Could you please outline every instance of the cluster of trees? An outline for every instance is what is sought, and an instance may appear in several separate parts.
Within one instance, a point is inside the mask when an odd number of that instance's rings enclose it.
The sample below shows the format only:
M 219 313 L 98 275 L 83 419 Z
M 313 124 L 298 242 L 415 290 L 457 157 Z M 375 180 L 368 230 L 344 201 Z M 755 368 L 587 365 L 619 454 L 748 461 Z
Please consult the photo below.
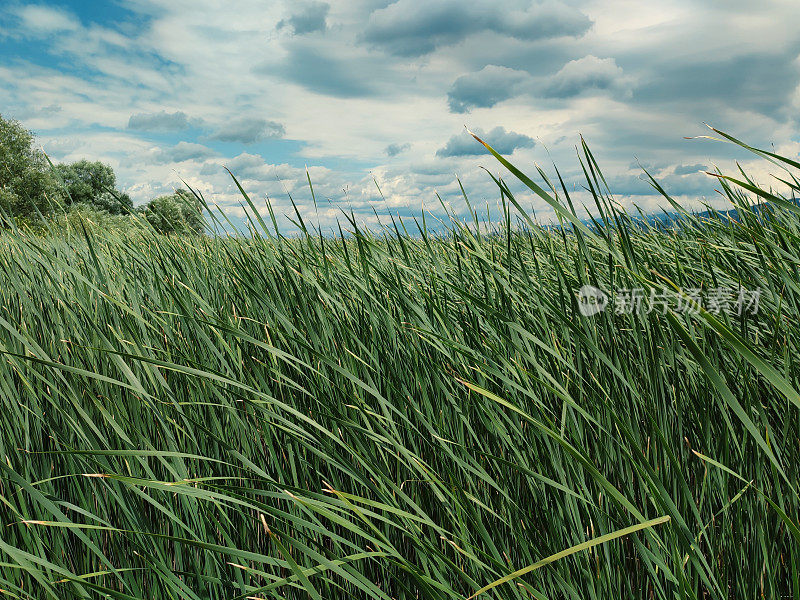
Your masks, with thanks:
M 56 176 L 65 194 L 65 205 L 86 205 L 96 210 L 102 210 L 114 215 L 129 214 L 133 209 L 133 202 L 127 194 L 116 189 L 116 176 L 111 166 L 100 162 L 91 162 L 85 159 L 69 164 L 59 164 L 54 167 Z
M 56 215 L 99 215 L 101 219 L 108 215 L 128 218 L 132 223 L 134 216 L 144 217 L 157 231 L 164 233 L 203 233 L 205 223 L 202 215 L 203 205 L 191 192 L 179 188 L 175 193 L 157 197 L 141 207 L 135 207 L 127 194 L 117 189 L 116 175 L 110 165 L 83 160 L 68 164 L 52 165 L 43 152 L 34 146 L 34 136 L 18 122 L 0 117 L 0 216 L 31 221 L 50 218 Z

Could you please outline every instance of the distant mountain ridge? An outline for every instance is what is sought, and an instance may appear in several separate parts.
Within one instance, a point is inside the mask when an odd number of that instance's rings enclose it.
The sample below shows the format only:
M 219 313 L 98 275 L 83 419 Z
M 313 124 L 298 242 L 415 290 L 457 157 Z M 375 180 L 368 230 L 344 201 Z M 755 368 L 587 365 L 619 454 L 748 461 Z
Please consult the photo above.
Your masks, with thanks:
M 631 221 L 652 227 L 654 226 L 667 228 L 677 226 L 686 220 L 687 216 L 675 211 L 668 211 L 659 213 L 631 216 Z M 733 208 L 726 210 L 715 210 L 711 209 L 698 212 L 694 211 L 689 213 L 693 217 L 703 220 L 715 219 L 741 222 L 739 209 Z M 763 203 L 750 205 L 751 212 L 759 216 L 768 215 L 773 209 L 773 203 Z M 602 224 L 600 220 L 587 219 L 583 221 L 587 226 L 593 227 L 596 222 Z M 800 197 L 788 200 L 800 207 Z

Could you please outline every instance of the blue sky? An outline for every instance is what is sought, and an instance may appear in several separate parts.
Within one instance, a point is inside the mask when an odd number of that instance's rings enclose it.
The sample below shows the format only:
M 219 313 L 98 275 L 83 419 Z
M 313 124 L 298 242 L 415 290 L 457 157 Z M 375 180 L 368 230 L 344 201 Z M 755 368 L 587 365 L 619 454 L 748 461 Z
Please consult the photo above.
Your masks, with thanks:
M 724 143 L 683 138 L 707 133 L 704 121 L 752 142 L 796 157 L 800 148 L 800 35 L 797 2 L 691 1 L 637 2 L 626 0 L 581 1 L 375 0 L 276 2 L 198 0 L 90 2 L 76 0 L 33 3 L 8 1 L 0 9 L 0 112 L 36 130 L 41 145 L 55 161 L 102 160 L 114 166 L 121 186 L 140 204 L 187 181 L 234 218 L 242 216 L 239 197 L 223 167 L 231 168 L 254 198 L 269 197 L 280 213 L 288 211 L 290 193 L 307 219 L 332 227 L 343 210 L 353 210 L 366 224 L 375 224 L 375 214 L 415 214 L 422 207 L 439 214 L 437 194 L 463 214 L 456 178 L 460 178 L 475 204 L 497 205 L 497 191 L 482 166 L 502 175 L 502 169 L 467 136 L 465 126 L 479 132 L 527 171 L 555 162 L 580 197 L 575 147 L 581 133 L 589 142 L 620 202 L 654 211 L 661 203 L 641 177 L 640 164 L 648 167 L 675 196 L 686 202 L 715 201 L 713 181 L 699 171 L 717 165 L 728 169 L 738 158 L 758 177 L 767 178 L 764 167 Z M 307 188 L 306 167 L 314 183 L 319 205 L 315 208 Z M 522 196 L 545 219 L 549 211 L 533 198 Z

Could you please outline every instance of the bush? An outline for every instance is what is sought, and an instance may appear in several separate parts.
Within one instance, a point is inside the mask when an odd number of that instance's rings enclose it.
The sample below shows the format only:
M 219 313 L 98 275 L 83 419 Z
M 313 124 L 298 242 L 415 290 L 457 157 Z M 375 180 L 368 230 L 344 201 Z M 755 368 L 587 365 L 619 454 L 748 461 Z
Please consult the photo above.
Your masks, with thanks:
M 51 219 L 50 227 L 61 231 L 81 233 L 85 230 L 97 232 L 115 232 L 124 233 L 129 231 L 136 226 L 135 222 L 136 218 L 130 214 L 112 214 L 107 211 L 99 209 L 93 204 L 80 203 L 71 205 L 67 211 Z
M 177 189 L 175 193 L 158 197 L 150 201 L 143 209 L 143 214 L 146 220 L 158 231 L 165 234 L 197 234 L 202 233 L 205 227 L 205 222 L 202 215 L 203 205 L 192 193 L 184 189 Z

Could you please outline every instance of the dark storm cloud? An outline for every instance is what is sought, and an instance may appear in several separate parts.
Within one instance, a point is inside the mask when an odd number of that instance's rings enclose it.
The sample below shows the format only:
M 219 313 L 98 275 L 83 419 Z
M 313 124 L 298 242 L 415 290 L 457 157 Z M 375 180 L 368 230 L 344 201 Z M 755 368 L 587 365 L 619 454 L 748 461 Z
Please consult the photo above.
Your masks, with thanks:
M 338 60 L 312 46 L 301 44 L 290 44 L 287 49 L 287 57 L 278 65 L 262 65 L 255 68 L 256 73 L 276 74 L 288 81 L 300 85 L 313 92 L 324 95 L 345 98 L 369 96 L 376 94 L 369 80 L 369 74 L 363 69 L 354 67 L 352 63 Z
M 654 177 L 658 182 L 671 196 L 691 195 L 697 198 L 709 197 L 714 195 L 714 187 L 717 182 L 712 178 L 699 172 L 689 174 L 679 175 L 670 173 Z M 616 196 L 643 196 L 656 194 L 644 171 L 624 174 L 606 173 L 606 179 L 612 192 Z M 665 205 L 669 204 L 665 200 Z
M 640 82 L 635 95 L 635 101 L 653 105 L 678 102 L 709 107 L 709 102 L 740 110 L 755 111 L 774 117 L 791 105 L 790 98 L 800 82 L 800 71 L 796 60 L 800 47 L 799 42 L 787 53 L 781 52 L 769 53 L 761 52 L 718 58 L 693 57 L 689 60 L 654 61 L 650 77 Z M 707 114 L 704 118 L 709 119 L 712 115 Z
M 287 19 L 281 20 L 278 24 L 278 29 L 289 28 L 297 35 L 302 35 L 315 32 L 324 31 L 327 27 L 326 19 L 331 7 L 327 2 L 313 1 L 299 4 Z
M 238 177 L 243 178 L 259 180 L 264 180 L 268 175 L 266 171 L 268 167 L 266 162 L 262 156 L 245 153 L 243 153 L 227 161 L 225 166 Z
M 496 65 L 488 65 L 478 72 L 466 74 L 456 79 L 448 94 L 448 104 L 452 112 L 463 113 L 478 107 L 490 107 L 514 96 L 521 83 L 529 77 L 527 73 Z
M 128 129 L 134 130 L 159 132 L 178 131 L 188 129 L 194 123 L 184 112 L 180 111 L 169 113 L 163 110 L 162 111 L 153 113 L 139 113 L 130 116 L 128 123 Z
M 201 160 L 212 157 L 216 154 L 213 150 L 201 144 L 182 141 L 174 146 L 158 150 L 152 157 L 152 162 L 156 164 L 166 164 L 176 162 L 192 161 Z
M 501 154 L 511 154 L 516 148 L 529 148 L 534 146 L 535 142 L 531 137 L 511 131 L 507 131 L 502 127 L 496 127 L 488 132 L 477 128 L 474 133 Z M 441 157 L 472 156 L 486 154 L 485 148 L 472 137 L 468 132 L 464 131 L 451 137 L 443 148 L 437 150 L 436 155 Z
M 508 5 L 501 7 L 491 0 L 476 0 L 466 3 L 459 0 L 435 0 L 423 3 L 416 0 L 399 0 L 386 7 L 375 11 L 371 14 L 362 38 L 367 43 L 397 56 L 420 56 L 431 53 L 438 48 L 456 44 L 473 34 L 488 31 L 517 39 L 530 41 L 565 36 L 579 36 L 585 33 L 591 25 L 590 19 L 578 9 L 558 1 L 535 2 L 525 7 L 516 9 Z
M 283 137 L 285 133 L 285 127 L 280 123 L 273 121 L 257 118 L 243 118 L 234 120 L 218 129 L 215 133 L 210 136 L 210 139 L 226 142 L 237 142 L 245 144 L 251 144 L 263 141 L 269 139 L 274 139 Z
M 679 165 L 675 167 L 674 172 L 675 175 L 684 175 L 695 174 L 708 168 L 702 164 L 694 164 L 692 165 Z
M 591 90 L 606 90 L 617 87 L 624 88 L 624 78 L 622 69 L 618 66 L 613 58 L 599 58 L 591 54 L 582 58 L 568 62 L 551 78 L 546 82 L 541 91 L 545 97 L 565 99 L 576 96 Z
M 406 151 L 411 147 L 409 143 L 400 144 L 394 143 L 387 146 L 385 150 L 386 155 L 390 157 L 396 156 Z
M 633 78 L 625 76 L 613 58 L 601 58 L 589 55 L 566 63 L 556 72 L 549 76 L 534 77 L 528 72 L 495 65 L 488 65 L 479 71 L 461 76 L 456 80 L 448 93 L 448 104 L 452 112 L 463 113 L 475 108 L 491 107 L 500 102 L 523 94 L 533 97 L 557 99 L 561 100 L 581 96 L 600 93 L 611 90 L 623 96 L 628 96 Z

